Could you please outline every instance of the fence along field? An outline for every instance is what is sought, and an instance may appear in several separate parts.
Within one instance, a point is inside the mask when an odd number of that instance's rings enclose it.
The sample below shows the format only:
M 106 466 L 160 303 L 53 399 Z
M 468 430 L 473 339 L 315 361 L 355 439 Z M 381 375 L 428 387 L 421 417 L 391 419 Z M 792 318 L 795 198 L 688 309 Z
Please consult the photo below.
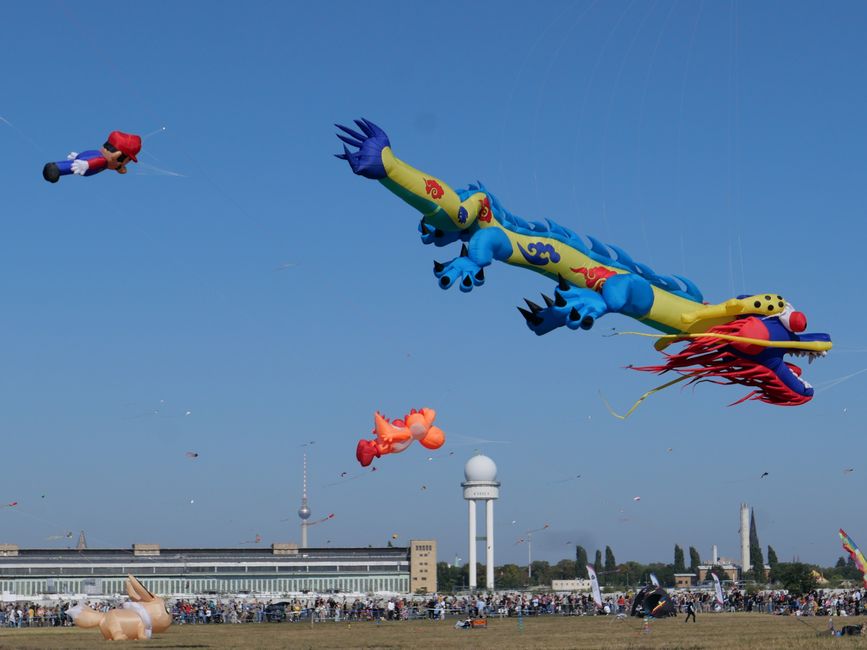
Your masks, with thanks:
M 616 620 L 612 617 L 524 617 L 520 626 L 517 618 L 490 619 L 487 629 L 454 629 L 454 618 L 444 621 L 342 622 L 242 625 L 174 625 L 166 632 L 136 646 L 151 648 L 347 648 L 435 648 L 440 649 L 487 648 L 531 648 L 562 649 L 579 647 L 612 649 L 641 648 L 691 649 L 700 648 L 731 650 L 749 647 L 797 649 L 862 647 L 863 639 L 831 637 L 828 631 L 828 619 L 824 617 L 773 616 L 743 613 L 699 614 L 697 623 L 684 624 L 684 616 L 650 622 L 649 632 L 645 632 L 643 619 Z M 0 650 L 61 648 L 66 649 L 89 649 L 102 646 L 115 647 L 120 641 L 110 646 L 91 630 L 68 628 L 42 628 L 18 629 L 2 628 L 0 632 Z M 867 623 L 867 617 L 833 617 L 837 629 L 845 625 Z

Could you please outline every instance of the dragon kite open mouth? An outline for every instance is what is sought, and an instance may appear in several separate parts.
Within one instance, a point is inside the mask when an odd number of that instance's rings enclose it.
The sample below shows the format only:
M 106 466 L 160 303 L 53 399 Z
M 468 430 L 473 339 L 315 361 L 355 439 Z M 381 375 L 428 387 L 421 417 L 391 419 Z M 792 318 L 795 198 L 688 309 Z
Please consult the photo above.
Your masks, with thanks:
M 802 377 L 802 368 L 783 359 L 787 354 L 808 359 L 808 364 L 817 358 L 826 356 L 832 346 L 830 336 L 824 333 L 802 333 L 806 326 L 806 317 L 787 304 L 786 309 L 778 315 L 763 318 L 751 316 L 713 327 L 697 338 L 693 338 L 681 352 L 668 355 L 665 365 L 634 368 L 640 370 L 660 373 L 675 371 L 689 379 L 689 383 L 709 382 L 721 384 L 738 384 L 750 387 L 752 391 L 733 404 L 754 400 L 779 405 L 800 405 L 812 399 L 814 392 L 812 385 Z

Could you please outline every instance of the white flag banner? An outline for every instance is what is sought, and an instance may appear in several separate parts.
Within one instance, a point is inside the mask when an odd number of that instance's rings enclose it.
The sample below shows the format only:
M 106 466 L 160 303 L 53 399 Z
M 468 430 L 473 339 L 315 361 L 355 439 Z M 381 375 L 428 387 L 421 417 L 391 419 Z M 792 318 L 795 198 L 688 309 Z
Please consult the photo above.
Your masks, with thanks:
M 718 605 L 723 606 L 724 602 L 723 594 L 719 578 L 715 573 L 711 573 L 712 578 L 713 576 L 715 591 L 715 598 Z
M 660 585 L 659 581 L 654 573 L 650 573 L 649 577 L 651 582 L 655 587 L 659 587 Z
M 588 564 L 586 567 L 588 572 L 594 601 L 597 607 L 603 607 L 603 605 L 597 575 L 593 566 Z

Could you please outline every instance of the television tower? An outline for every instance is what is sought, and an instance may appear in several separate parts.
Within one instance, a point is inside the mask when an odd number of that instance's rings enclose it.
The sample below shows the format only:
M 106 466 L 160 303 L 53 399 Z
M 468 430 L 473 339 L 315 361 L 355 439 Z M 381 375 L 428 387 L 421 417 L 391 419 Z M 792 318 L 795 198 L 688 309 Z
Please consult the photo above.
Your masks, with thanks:
M 301 520 L 301 548 L 307 548 L 308 544 L 307 533 L 308 524 L 307 521 L 311 515 L 311 511 L 308 506 L 307 485 L 307 461 L 305 452 L 303 456 L 303 487 L 301 505 L 298 511 L 298 515 Z

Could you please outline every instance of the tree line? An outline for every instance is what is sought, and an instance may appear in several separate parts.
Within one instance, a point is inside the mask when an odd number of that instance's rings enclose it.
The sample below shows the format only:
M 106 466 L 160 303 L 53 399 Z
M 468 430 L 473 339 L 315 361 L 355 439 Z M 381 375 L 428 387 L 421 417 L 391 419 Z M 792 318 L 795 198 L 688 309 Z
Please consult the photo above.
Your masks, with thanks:
M 674 587 L 676 574 L 693 573 L 698 580 L 701 560 L 697 550 L 690 546 L 688 567 L 683 548 L 675 543 L 672 563 L 654 563 L 644 564 L 633 561 L 618 563 L 610 546 L 595 551 L 592 564 L 585 548 L 577 544 L 574 560 L 563 559 L 554 564 L 544 561 L 534 561 L 530 578 L 527 565 L 507 564 L 494 567 L 495 588 L 504 590 L 540 587 L 550 587 L 553 580 L 563 580 L 588 577 L 587 564 L 593 565 L 601 586 L 616 589 L 634 588 L 651 583 L 650 574 L 654 573 L 663 587 Z M 767 546 L 767 565 L 770 570 L 765 569 L 764 555 L 756 540 L 755 549 L 751 543 L 751 554 L 752 569 L 742 576 L 751 590 L 773 585 L 797 593 L 806 593 L 820 586 L 859 585 L 862 575 L 851 558 L 840 557 L 834 567 L 823 567 L 797 562 L 779 562 L 774 547 Z M 440 561 L 437 565 L 438 591 L 451 592 L 467 589 L 469 582 L 469 565 L 455 566 Z M 478 587 L 484 589 L 486 576 L 484 564 L 477 564 Z M 721 579 L 727 575 L 719 565 L 711 568 Z M 827 585 L 818 585 L 821 578 L 827 579 Z

